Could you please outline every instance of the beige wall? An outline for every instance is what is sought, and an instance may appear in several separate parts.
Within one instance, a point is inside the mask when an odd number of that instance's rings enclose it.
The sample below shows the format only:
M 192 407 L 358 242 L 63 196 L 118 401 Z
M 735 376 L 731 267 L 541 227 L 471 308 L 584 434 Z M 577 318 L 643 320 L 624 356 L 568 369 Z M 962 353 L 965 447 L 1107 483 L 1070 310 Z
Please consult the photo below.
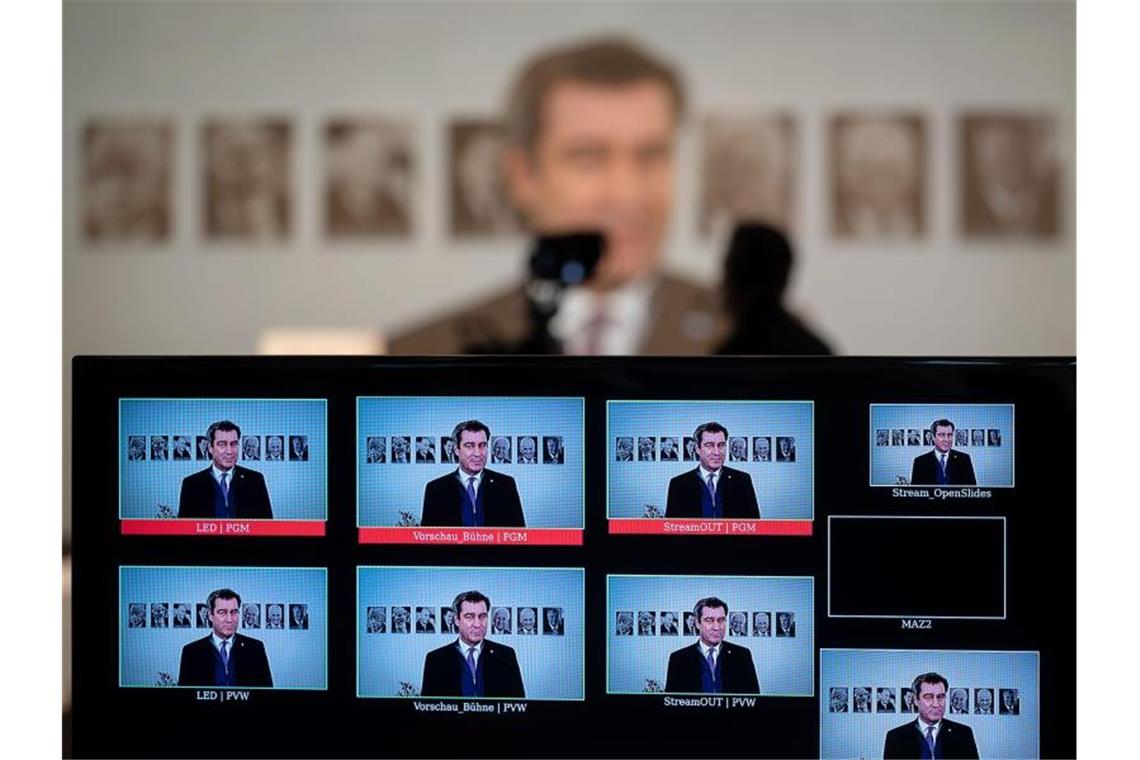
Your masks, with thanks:
M 800 132 L 798 269 L 790 299 L 842 352 L 852 354 L 1075 354 L 1075 11 L 1072 3 L 909 3 L 671 4 L 67 3 L 64 10 L 64 355 L 118 353 L 249 353 L 266 327 L 300 325 L 393 329 L 516 278 L 525 242 L 514 238 L 478 245 L 454 243 L 445 229 L 444 126 L 453 115 L 494 114 L 511 73 L 530 52 L 555 42 L 605 30 L 631 33 L 683 65 L 696 111 L 781 107 L 796 115 Z M 955 117 L 964 106 L 1048 109 L 1060 117 L 1064 238 L 1057 244 L 986 246 L 963 242 L 956 234 Z M 827 116 L 839 107 L 864 105 L 915 107 L 927 116 L 930 147 L 930 234 L 922 244 L 886 247 L 839 245 L 827 234 L 824 139 Z M 294 119 L 298 197 L 295 235 L 279 249 L 253 251 L 205 246 L 198 235 L 196 130 L 206 115 L 280 113 Z M 85 250 L 78 233 L 77 155 L 80 126 L 93 115 L 170 114 L 178 123 L 174 243 L 154 250 Z M 415 235 L 410 242 L 367 246 L 329 246 L 318 231 L 318 130 L 326 116 L 348 112 L 403 116 L 416 122 L 420 166 Z M 723 251 L 696 236 L 696 142 L 690 130 L 682 140 L 679 206 L 667 255 L 670 266 L 704 281 L 715 281 Z

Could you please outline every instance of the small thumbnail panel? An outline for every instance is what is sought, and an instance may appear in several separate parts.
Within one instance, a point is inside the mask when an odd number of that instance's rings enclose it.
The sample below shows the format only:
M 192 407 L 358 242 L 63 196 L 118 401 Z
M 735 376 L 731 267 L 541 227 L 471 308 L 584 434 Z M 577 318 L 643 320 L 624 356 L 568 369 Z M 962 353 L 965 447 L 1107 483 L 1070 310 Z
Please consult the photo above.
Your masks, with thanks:
M 217 687 L 322 690 L 327 689 L 327 573 L 325 568 L 124 566 L 120 568 L 120 687 Z
M 813 696 L 814 583 L 811 577 L 610 575 L 607 579 L 607 692 L 613 694 L 757 694 L 765 696 Z
M 478 699 L 584 700 L 584 670 L 584 570 L 572 568 L 407 567 L 359 567 L 357 571 L 357 695 L 374 698 L 427 697 Z
M 607 405 L 607 454 L 608 516 L 611 521 L 654 520 L 661 519 L 811 521 L 814 513 L 813 480 L 813 402 L 715 401 L 700 402 L 658 401 L 610 401 Z
M 362 540 L 412 542 L 408 536 L 453 543 L 503 543 L 509 540 L 485 541 L 483 536 L 513 537 L 541 536 L 543 531 L 581 531 L 584 526 L 584 401 L 580 398 L 440 397 L 360 397 L 357 402 L 358 523 Z
M 1039 687 L 1039 652 L 999 651 L 823 649 L 820 654 L 820 757 L 825 758 L 880 757 L 891 758 L 922 757 L 966 758 L 971 757 L 1035 758 L 1040 756 L 1039 735 L 1040 694 Z
M 149 532 L 138 527 L 145 521 L 191 520 L 206 521 L 281 521 L 324 522 L 327 514 L 327 450 L 326 401 L 319 399 L 123 399 L 119 403 L 119 509 L 120 519 L 136 527 L 124 532 Z M 286 533 L 281 528 L 269 528 L 271 532 Z M 208 529 L 189 532 L 217 533 Z
M 1006 612 L 1006 521 L 1004 517 L 928 517 L 834 516 L 828 517 L 828 615 L 834 617 L 1005 619 Z M 934 547 L 939 557 L 952 558 L 935 577 L 920 563 L 904 563 L 884 572 L 882 558 L 908 556 L 918 547 Z
M 1006 488 L 1014 486 L 1014 406 L 1010 404 L 871 404 L 870 415 L 871 486 L 978 487 Z

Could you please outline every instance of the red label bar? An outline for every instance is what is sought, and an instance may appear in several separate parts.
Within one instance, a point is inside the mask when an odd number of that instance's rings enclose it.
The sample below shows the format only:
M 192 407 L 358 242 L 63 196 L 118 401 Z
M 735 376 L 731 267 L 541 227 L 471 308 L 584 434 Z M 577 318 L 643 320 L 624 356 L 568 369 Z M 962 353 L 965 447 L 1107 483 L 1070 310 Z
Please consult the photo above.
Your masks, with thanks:
M 443 528 L 437 527 L 369 527 L 359 529 L 359 543 L 419 544 L 515 545 L 581 545 L 583 541 L 583 531 L 578 529 L 479 528 L 459 527 Z
M 811 536 L 813 531 L 813 522 L 809 520 L 762 520 L 706 519 L 610 519 L 608 531 L 612 534 L 694 535 L 768 535 Z
M 173 519 L 171 520 L 121 520 L 121 531 L 122 535 L 172 535 L 233 536 L 325 536 L 326 529 L 324 521 L 281 520 L 219 520 Z

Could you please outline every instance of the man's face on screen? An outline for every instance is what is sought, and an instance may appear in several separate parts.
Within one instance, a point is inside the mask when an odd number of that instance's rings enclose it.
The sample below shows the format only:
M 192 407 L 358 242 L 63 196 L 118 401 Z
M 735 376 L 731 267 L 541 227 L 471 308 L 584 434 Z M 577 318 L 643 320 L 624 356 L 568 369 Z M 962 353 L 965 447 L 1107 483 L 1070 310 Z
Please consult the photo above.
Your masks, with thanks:
M 993 700 L 992 695 L 988 690 L 982 690 L 977 692 L 976 700 L 978 708 L 984 713 L 989 713 L 992 709 Z
M 465 430 L 460 433 L 457 449 L 459 464 L 463 471 L 472 475 L 477 474 L 482 471 L 486 463 L 487 455 L 487 434 L 483 431 L 471 431 Z
M 519 626 L 520 630 L 531 631 L 535 630 L 536 623 L 535 612 L 529 608 L 524 608 L 519 611 Z
M 949 426 L 939 426 L 935 428 L 934 439 L 934 445 L 937 450 L 944 453 L 950 450 L 954 441 L 954 428 Z
M 508 455 L 509 449 L 509 445 L 506 439 L 502 437 L 495 438 L 493 449 L 494 456 L 500 460 L 505 461 Z
M 726 628 L 726 610 L 722 607 L 706 607 L 701 608 L 697 624 L 700 639 L 708 646 L 716 646 L 723 640 Z
M 465 601 L 461 603 L 457 621 L 460 638 L 465 643 L 472 645 L 477 645 L 485 638 L 488 616 L 487 605 L 483 602 L 469 602 Z
M 213 463 L 220 470 L 227 471 L 235 465 L 238 454 L 239 436 L 236 430 L 223 431 L 215 430 L 213 440 L 210 445 L 210 452 Z
M 603 86 L 570 80 L 555 84 L 547 93 L 541 108 L 541 128 L 530 154 L 512 152 L 508 175 L 512 195 L 534 229 L 542 234 L 597 229 L 606 235 L 605 251 L 591 282 L 603 290 L 617 287 L 656 268 L 673 201 L 675 116 L 672 100 L 664 84 L 648 80 L 613 86 Z
M 536 453 L 536 445 L 534 439 L 530 438 L 523 438 L 519 443 L 519 449 L 520 457 L 527 460 L 530 460 L 534 458 Z
M 229 599 L 215 598 L 214 606 L 209 616 L 210 622 L 214 632 L 219 638 L 228 638 L 235 633 L 238 623 L 238 599 Z
M 701 439 L 698 447 L 698 451 L 701 464 L 708 470 L 714 472 L 720 469 L 724 462 L 726 450 L 726 438 L 723 432 L 702 432 Z
M 934 684 L 926 683 L 920 683 L 917 699 L 919 714 L 923 721 L 929 724 L 933 724 L 941 720 L 945 711 L 946 699 L 946 693 L 945 686 L 939 682 Z
M 280 459 L 282 455 L 283 444 L 279 437 L 270 437 L 267 441 L 267 446 L 268 458 L 273 459 Z

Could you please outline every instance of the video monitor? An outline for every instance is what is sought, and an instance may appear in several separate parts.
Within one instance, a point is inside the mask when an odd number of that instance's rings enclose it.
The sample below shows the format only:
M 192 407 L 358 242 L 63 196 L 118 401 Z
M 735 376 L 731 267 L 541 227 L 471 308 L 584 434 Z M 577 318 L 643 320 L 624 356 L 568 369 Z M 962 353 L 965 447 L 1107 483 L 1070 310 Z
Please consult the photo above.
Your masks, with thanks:
M 72 725 L 75 756 L 380 757 L 849 757 L 920 756 L 915 678 L 931 672 L 946 678 L 942 742 L 969 732 L 980 757 L 1076 755 L 1075 363 L 1070 359 L 879 359 L 452 356 L 448 357 L 80 357 L 72 364 Z M 938 449 L 947 447 L 946 484 L 922 485 L 914 462 Z M 1049 441 L 1049 456 L 1013 456 L 1016 440 Z M 959 485 L 961 456 L 968 456 L 976 485 Z M 198 736 L 209 726 L 231 726 L 224 739 Z M 956 757 L 964 745 L 937 747 L 932 756 Z
M 813 669 L 814 637 L 814 581 L 811 577 L 610 575 L 607 579 L 606 624 L 607 660 L 607 694 L 665 695 L 812 696 L 814 692 Z
M 814 409 L 811 401 L 608 401 L 607 406 L 607 512 L 610 532 L 679 535 L 811 535 L 814 516 Z
M 512 545 L 581 544 L 585 518 L 584 463 L 586 459 L 583 398 L 499 397 L 362 397 L 357 400 L 357 484 L 359 540 L 363 543 Z
M 942 491 L 961 491 L 953 495 L 967 498 L 985 496 L 977 489 L 990 488 L 1011 488 L 1015 486 L 1014 456 L 1015 452 L 1014 409 L 1013 404 L 907 404 L 875 403 L 870 406 L 870 429 L 869 434 L 871 458 L 870 485 L 878 487 L 921 488 L 926 496 L 942 497 Z
M 324 536 L 327 513 L 327 450 L 326 403 L 324 399 L 123 398 L 119 399 L 119 512 L 121 533 L 133 535 L 258 536 Z
M 584 570 L 572 568 L 530 567 L 359 567 L 357 573 L 357 696 L 364 698 L 415 698 L 418 709 L 434 700 L 583 700 L 585 696 L 584 650 L 586 637 L 585 627 Z M 458 712 L 466 708 L 454 705 L 438 708 Z
M 327 573 L 325 568 L 122 566 L 119 571 L 119 687 L 156 688 L 192 688 L 209 692 L 205 698 L 219 700 L 247 689 L 325 690 L 328 686 L 327 649 L 328 644 Z
M 883 757 L 964 757 L 1041 758 L 1039 652 L 1032 651 L 899 650 L 873 649 L 822 649 L 820 655 L 820 758 Z

